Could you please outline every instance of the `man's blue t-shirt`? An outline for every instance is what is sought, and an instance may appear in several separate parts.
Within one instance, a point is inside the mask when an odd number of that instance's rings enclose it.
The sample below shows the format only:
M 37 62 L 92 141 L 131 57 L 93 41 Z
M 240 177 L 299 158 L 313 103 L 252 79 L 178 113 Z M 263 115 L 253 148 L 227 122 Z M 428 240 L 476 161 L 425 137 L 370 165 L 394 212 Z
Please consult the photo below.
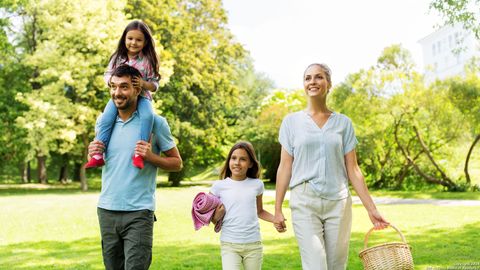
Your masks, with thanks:
M 102 186 L 99 200 L 98 207 L 108 210 L 118 211 L 155 210 L 155 198 L 157 167 L 145 161 L 145 167 L 142 169 L 135 168 L 132 163 L 132 158 L 136 144 L 139 139 L 140 125 L 140 117 L 136 111 L 131 118 L 124 122 L 121 118 L 117 117 L 106 152 L 106 163 L 102 171 Z M 152 133 L 152 152 L 156 154 L 172 149 L 175 145 L 169 126 L 165 118 L 155 115 Z

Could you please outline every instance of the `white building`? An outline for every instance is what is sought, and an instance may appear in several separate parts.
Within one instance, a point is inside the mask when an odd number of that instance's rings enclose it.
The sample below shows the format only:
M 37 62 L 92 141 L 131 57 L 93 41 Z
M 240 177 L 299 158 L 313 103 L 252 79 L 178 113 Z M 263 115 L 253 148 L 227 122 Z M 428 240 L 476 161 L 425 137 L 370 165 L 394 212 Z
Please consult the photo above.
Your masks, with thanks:
M 464 70 L 465 64 L 475 56 L 480 56 L 480 43 L 475 37 L 473 33 L 462 28 L 460 24 L 453 26 L 446 26 L 439 29 L 433 33 L 419 40 L 422 47 L 424 63 L 425 80 L 430 83 L 436 79 L 445 79 L 446 77 L 464 74 Z

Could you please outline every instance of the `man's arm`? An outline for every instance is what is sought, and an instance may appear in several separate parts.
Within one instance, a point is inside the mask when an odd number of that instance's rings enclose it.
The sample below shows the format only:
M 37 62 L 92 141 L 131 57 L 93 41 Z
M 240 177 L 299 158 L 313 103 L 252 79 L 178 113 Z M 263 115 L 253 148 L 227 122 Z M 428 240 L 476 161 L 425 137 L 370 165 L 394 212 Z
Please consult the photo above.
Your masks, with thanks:
M 183 167 L 183 162 L 179 152 L 176 146 L 164 152 L 163 151 L 164 155 L 156 154 L 151 151 L 151 144 L 147 142 L 143 141 L 138 141 L 135 150 L 135 154 L 142 156 L 144 160 L 151 163 L 155 166 L 167 171 L 171 172 L 175 172 L 180 171 Z

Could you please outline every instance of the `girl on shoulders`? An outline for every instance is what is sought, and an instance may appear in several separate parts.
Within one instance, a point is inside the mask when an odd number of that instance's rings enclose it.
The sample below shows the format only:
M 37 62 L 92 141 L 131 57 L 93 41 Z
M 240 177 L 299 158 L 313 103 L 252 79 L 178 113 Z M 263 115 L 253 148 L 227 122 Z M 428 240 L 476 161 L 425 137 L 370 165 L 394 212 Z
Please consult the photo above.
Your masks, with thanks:
M 103 78 L 108 86 L 112 73 L 115 68 L 121 65 L 128 65 L 134 67 L 140 71 L 142 77 L 136 77 L 132 78 L 133 86 L 141 88 L 142 92 L 138 101 L 137 112 L 141 120 L 141 126 L 139 132 L 139 140 L 148 142 L 153 129 L 154 112 L 151 104 L 152 98 L 151 92 L 156 92 L 159 85 L 159 65 L 157 55 L 155 49 L 155 43 L 150 30 L 146 24 L 140 21 L 136 20 L 126 26 L 120 39 L 116 50 L 112 55 L 106 72 Z M 96 140 L 101 141 L 107 148 L 112 131 L 113 126 L 117 118 L 117 110 L 111 98 L 99 120 L 97 125 Z M 103 155 L 96 154 L 89 160 L 85 166 L 87 168 L 102 167 L 105 163 Z M 140 169 L 144 167 L 143 159 L 140 155 L 134 154 L 134 149 L 132 149 L 132 162 L 134 166 Z

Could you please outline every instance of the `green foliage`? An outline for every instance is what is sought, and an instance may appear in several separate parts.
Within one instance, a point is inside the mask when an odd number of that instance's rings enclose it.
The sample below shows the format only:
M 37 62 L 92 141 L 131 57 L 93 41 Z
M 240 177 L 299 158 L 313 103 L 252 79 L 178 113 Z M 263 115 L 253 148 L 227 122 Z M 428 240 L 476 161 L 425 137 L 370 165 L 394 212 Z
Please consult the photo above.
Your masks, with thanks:
M 21 74 L 22 86 L 33 91 L 18 90 L 15 100 L 28 109 L 23 111 L 16 119 L 16 128 L 26 131 L 22 142 L 28 147 L 24 160 L 30 160 L 35 157 L 47 157 L 53 154 L 61 155 L 69 153 L 75 163 L 82 163 L 85 158 L 86 139 L 93 136 L 93 125 L 95 117 L 104 106 L 108 96 L 103 80 L 103 74 L 110 55 L 118 38 L 117 34 L 126 22 L 123 15 L 122 3 L 118 1 L 78 1 L 68 2 L 57 0 L 47 0 L 43 1 L 14 1 L 8 8 L 10 16 L 22 18 L 23 24 L 18 27 L 22 30 L 11 34 L 14 38 L 15 52 L 20 52 L 19 57 L 24 69 Z
M 274 182 L 276 179 L 276 173 L 280 160 L 281 146 L 278 141 L 278 131 L 284 117 L 289 113 L 303 109 L 306 105 L 303 90 L 287 92 L 283 90 L 274 90 L 271 94 L 264 99 L 261 106 L 256 114 L 256 117 L 250 117 L 245 120 L 243 130 L 246 138 L 251 141 L 255 148 L 260 162 L 265 170 L 264 178 Z
M 133 18 L 139 18 L 145 21 L 151 28 L 156 38 L 162 45 L 161 62 L 171 62 L 173 70 L 172 76 L 158 91 L 157 97 L 161 100 L 161 113 L 167 117 L 172 127 L 172 132 L 178 140 L 178 145 L 184 161 L 184 170 L 188 170 L 193 165 L 210 165 L 223 158 L 223 146 L 232 138 L 229 117 L 240 105 L 241 94 L 247 92 L 236 84 L 238 78 L 252 68 L 250 60 L 242 46 L 234 40 L 232 35 L 226 26 L 227 18 L 220 1 L 208 0 L 201 0 L 182 1 L 178 0 L 164 1 L 151 0 L 149 1 L 129 1 L 126 10 Z M 171 180 L 176 183 L 183 178 L 185 172 L 171 173 Z
M 370 186 L 377 188 L 411 189 L 424 188 L 430 186 L 409 161 L 407 155 L 425 173 L 437 177 L 441 175 L 425 152 L 415 131 L 417 130 L 440 169 L 451 174 L 450 170 L 456 167 L 460 159 L 450 154 L 453 148 L 458 147 L 465 138 L 464 131 L 467 127 L 465 119 L 461 113 L 452 103 L 447 92 L 441 89 L 425 87 L 422 77 L 413 70 L 413 64 L 409 53 L 398 44 L 384 49 L 378 60 L 377 65 L 367 70 L 362 70 L 349 76 L 346 80 L 332 91 L 330 103 L 334 110 L 344 113 L 351 118 L 354 124 L 357 137 L 360 142 L 357 148 L 360 164 L 366 175 L 366 179 Z M 402 152 L 402 146 L 406 151 Z
M 473 31 L 478 39 L 480 39 L 480 15 L 478 11 L 480 10 L 480 0 L 454 0 L 456 1 L 448 0 L 433 0 L 430 4 L 430 9 L 438 12 L 442 16 L 445 23 L 451 25 L 461 23 L 465 29 Z
M 265 171 L 265 178 L 275 181 L 280 154 L 278 131 L 282 120 L 287 113 L 304 109 L 306 100 L 303 91 L 272 90 L 274 84 L 262 74 L 256 73 L 248 53 L 227 29 L 227 15 L 219 0 L 133 0 L 117 1 L 7 0 L 0 3 L 0 111 L 0 158 L 6 162 L 0 163 L 0 174 L 11 173 L 25 167 L 29 161 L 35 167 L 34 158 L 45 158 L 50 172 L 74 164 L 77 173 L 85 159 L 86 146 L 93 136 L 95 119 L 109 98 L 102 74 L 128 19 L 142 19 L 151 27 L 160 59 L 161 85 L 154 102 L 157 112 L 168 119 L 185 164 L 184 171 L 169 175 L 176 185 L 191 167 L 206 167 L 223 160 L 226 152 L 234 142 L 240 139 L 252 141 Z M 466 181 L 461 169 L 469 145 L 475 167 L 474 145 L 480 129 L 480 85 L 478 77 L 478 63 L 472 62 L 465 78 L 453 78 L 426 86 L 421 75 L 415 72 L 410 53 L 396 43 L 384 49 L 374 66 L 351 74 L 331 91 L 328 101 L 329 107 L 352 118 L 360 144 L 357 148 L 360 164 L 371 188 L 408 189 L 429 188 L 433 185 L 431 179 L 441 179 L 451 189 L 464 188 L 460 183 Z M 433 1 L 432 8 L 459 12 L 470 3 L 479 4 L 475 1 Z M 471 168 L 473 176 L 479 168 Z M 472 19 L 466 16 L 454 19 Z

